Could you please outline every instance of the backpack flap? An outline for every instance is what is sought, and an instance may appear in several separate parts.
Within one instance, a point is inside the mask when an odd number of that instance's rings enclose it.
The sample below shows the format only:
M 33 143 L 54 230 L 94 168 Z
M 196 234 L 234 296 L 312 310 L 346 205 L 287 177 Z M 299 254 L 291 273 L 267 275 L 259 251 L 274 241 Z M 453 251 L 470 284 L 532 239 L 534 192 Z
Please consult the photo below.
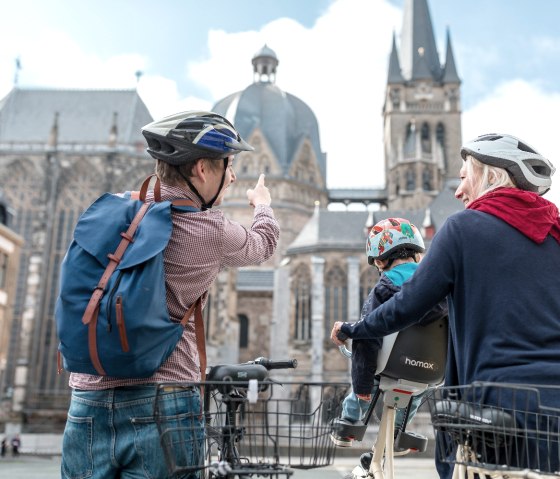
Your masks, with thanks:
M 107 255 L 114 253 L 122 238 L 118 233 L 125 232 L 143 203 L 107 193 L 96 200 L 81 216 L 74 232 L 74 240 L 86 251 L 98 260 L 104 269 L 109 262 Z M 142 220 L 134 237 L 134 241 L 127 249 L 119 268 L 129 267 L 142 262 L 165 248 L 169 240 L 172 229 L 170 202 L 166 201 L 158 203 L 153 202 Z

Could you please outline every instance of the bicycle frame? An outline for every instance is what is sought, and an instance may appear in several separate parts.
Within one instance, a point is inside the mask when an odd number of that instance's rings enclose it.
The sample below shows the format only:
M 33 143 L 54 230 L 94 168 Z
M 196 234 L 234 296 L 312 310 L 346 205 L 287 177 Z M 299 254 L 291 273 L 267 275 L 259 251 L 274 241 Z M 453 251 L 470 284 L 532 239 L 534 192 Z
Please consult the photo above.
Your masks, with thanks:
M 457 451 L 457 462 L 454 467 L 452 479 L 483 479 L 487 478 L 494 479 L 511 479 L 515 478 L 532 479 L 557 478 L 557 475 L 543 475 L 527 469 L 519 471 L 511 470 L 506 470 L 498 471 L 491 469 L 485 468 L 481 465 L 476 467 L 476 453 L 467 445 L 459 445 Z M 464 465 L 467 460 L 472 465 Z
M 355 467 L 351 474 L 353 478 L 372 477 L 375 479 L 394 479 L 394 455 L 395 433 L 395 417 L 397 409 L 407 409 L 413 396 L 423 393 L 428 387 L 426 384 L 416 383 L 410 381 L 398 380 L 382 376 L 379 387 L 383 394 L 383 410 L 378 431 L 377 437 L 372 448 L 372 459 L 368 470 L 367 471 L 360 465 Z

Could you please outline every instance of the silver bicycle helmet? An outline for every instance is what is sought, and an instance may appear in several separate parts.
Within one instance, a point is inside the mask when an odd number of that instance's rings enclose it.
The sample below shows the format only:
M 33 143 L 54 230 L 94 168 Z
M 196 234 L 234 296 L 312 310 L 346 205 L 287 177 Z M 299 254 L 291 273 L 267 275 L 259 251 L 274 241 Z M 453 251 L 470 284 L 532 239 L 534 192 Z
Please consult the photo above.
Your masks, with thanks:
M 506 169 L 518 188 L 534 192 L 543 195 L 551 188 L 551 178 L 555 171 L 554 165 L 526 143 L 515 137 L 505 134 L 485 134 L 463 145 L 461 149 L 461 155 L 464 160 L 468 154 L 485 164 Z
M 221 115 L 206 111 L 188 111 L 175 114 L 150 123 L 142 128 L 142 132 L 148 144 L 147 151 L 152 157 L 177 166 L 202 158 L 215 159 L 222 159 L 243 151 L 251 151 L 255 149 L 244 141 L 231 123 Z
M 187 111 L 172 115 L 148 124 L 142 128 L 142 132 L 148 144 L 147 152 L 155 159 L 163 161 L 176 167 L 204 158 L 211 160 L 223 160 L 223 171 L 220 184 L 216 193 L 211 200 L 206 201 L 193 184 L 189 178 L 179 171 L 184 180 L 201 201 L 203 211 L 212 207 L 221 191 L 225 180 L 229 157 L 243 151 L 251 151 L 255 149 L 244 141 L 231 123 L 224 117 L 213 112 L 203 111 Z

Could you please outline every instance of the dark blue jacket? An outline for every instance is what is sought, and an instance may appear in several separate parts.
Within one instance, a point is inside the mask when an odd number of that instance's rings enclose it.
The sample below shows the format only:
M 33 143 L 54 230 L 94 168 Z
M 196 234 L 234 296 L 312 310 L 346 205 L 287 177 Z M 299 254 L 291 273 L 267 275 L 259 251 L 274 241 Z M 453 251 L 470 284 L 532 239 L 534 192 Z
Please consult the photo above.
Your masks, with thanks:
M 429 250 L 411 279 L 405 283 L 400 291 L 361 321 L 343 324 L 342 331 L 352 338 L 372 338 L 384 336 L 419 321 L 428 310 L 449 295 L 450 301 L 450 333 L 455 361 L 445 382 L 461 385 L 477 381 L 522 382 L 544 384 L 558 384 L 560 380 L 560 245 L 550 236 L 541 244 L 537 244 L 498 218 L 479 211 L 465 210 L 450 217 L 435 237 Z M 560 408 L 560 396 L 554 402 Z
M 357 339 L 352 342 L 352 382 L 354 394 L 370 394 L 373 388 L 378 354 L 382 344 L 382 338 L 370 338 L 368 339 Z M 401 285 L 410 278 L 417 268 L 419 264 L 411 262 L 397 265 L 386 273 L 382 274 L 376 286 L 372 289 L 363 305 L 361 313 L 361 319 L 365 318 L 376 308 L 389 299 L 401 289 Z M 428 312 L 422 320 L 420 324 L 427 324 L 433 321 L 441 319 L 447 315 L 447 301 L 442 301 Z

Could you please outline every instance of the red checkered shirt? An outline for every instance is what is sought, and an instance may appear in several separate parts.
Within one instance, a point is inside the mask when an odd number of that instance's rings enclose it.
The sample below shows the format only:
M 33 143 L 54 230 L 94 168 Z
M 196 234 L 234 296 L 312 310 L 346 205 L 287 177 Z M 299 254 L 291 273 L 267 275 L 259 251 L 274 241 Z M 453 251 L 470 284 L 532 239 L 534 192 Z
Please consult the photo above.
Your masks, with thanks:
M 276 248 L 279 236 L 279 226 L 270 206 L 259 205 L 254 208 L 254 216 L 251 228 L 247 229 L 241 225 L 225 218 L 222 211 L 214 209 L 196 213 L 176 213 L 172 215 L 173 231 L 164 255 L 168 309 L 172 320 L 180 321 L 189 307 L 202 295 L 206 304 L 206 293 L 214 281 L 220 270 L 226 267 L 238 267 L 259 264 L 271 257 Z M 151 378 L 125 379 L 75 373 L 70 374 L 69 386 L 73 388 L 87 390 L 96 390 L 141 384 L 181 381 L 200 381 L 200 375 L 193 314 L 190 319 L 174 351 Z M 189 198 L 200 208 L 200 201 L 189 189 L 161 184 L 162 199 L 169 200 L 180 198 Z

